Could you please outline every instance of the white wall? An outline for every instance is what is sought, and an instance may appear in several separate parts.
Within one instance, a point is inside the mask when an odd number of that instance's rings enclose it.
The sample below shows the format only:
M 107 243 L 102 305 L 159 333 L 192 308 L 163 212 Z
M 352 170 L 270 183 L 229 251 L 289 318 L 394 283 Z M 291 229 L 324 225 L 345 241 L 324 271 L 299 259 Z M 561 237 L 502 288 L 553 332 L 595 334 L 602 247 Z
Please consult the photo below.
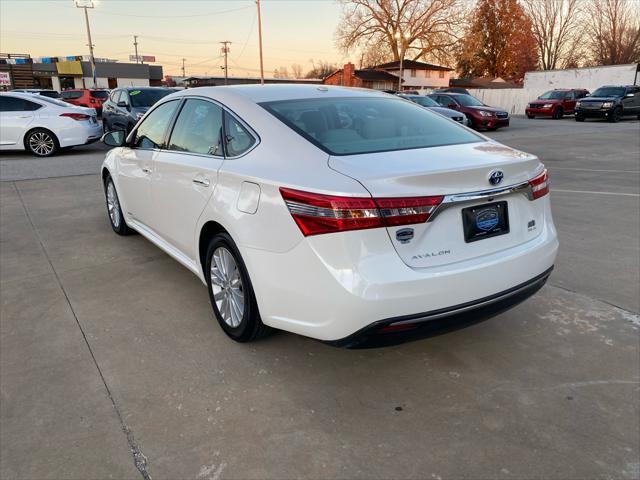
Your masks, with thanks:
M 488 105 L 503 108 L 511 114 L 520 115 L 524 115 L 524 111 L 528 102 L 534 100 L 540 95 L 550 88 L 527 89 L 523 88 L 521 89 L 468 89 L 469 93 L 483 102 Z
M 150 85 L 149 79 L 143 79 L 137 78 L 133 79 L 127 78 L 117 78 L 118 87 L 129 87 L 136 86 L 141 87 Z
M 603 85 L 632 85 L 634 82 L 634 77 L 636 69 L 636 64 L 628 64 L 624 65 L 619 65 L 572 69 L 526 72 L 524 82 L 524 88 L 537 89 L 572 88 L 585 88 L 592 91 Z M 640 82 L 640 73 L 638 80 Z

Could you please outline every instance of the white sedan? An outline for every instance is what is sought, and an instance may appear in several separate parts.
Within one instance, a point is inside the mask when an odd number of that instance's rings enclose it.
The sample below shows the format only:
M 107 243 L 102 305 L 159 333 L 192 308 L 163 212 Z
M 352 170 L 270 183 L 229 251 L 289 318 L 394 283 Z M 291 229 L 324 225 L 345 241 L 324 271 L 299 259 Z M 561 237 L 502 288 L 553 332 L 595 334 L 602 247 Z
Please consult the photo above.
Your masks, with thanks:
M 102 140 L 113 146 L 102 167 L 108 213 L 114 232 L 123 235 L 138 231 L 186 267 L 207 285 L 215 317 L 226 334 L 236 341 L 251 341 L 276 328 L 346 346 L 373 344 L 415 335 L 433 324 L 450 324 L 463 317 L 484 318 L 515 305 L 542 287 L 553 267 L 559 245 L 550 208 L 547 170 L 535 156 L 504 146 L 442 116 L 404 100 L 370 90 L 300 85 L 189 88 L 164 98 L 150 110 L 126 139 L 123 131 L 106 133 Z
M 11 93 L 0 93 L 0 150 L 8 150 L 25 149 L 34 155 L 42 157 L 52 156 L 60 150 L 97 141 L 102 134 L 102 127 L 97 121 L 95 109 L 73 106 L 67 103 L 44 96 L 27 93 L 9 92 Z

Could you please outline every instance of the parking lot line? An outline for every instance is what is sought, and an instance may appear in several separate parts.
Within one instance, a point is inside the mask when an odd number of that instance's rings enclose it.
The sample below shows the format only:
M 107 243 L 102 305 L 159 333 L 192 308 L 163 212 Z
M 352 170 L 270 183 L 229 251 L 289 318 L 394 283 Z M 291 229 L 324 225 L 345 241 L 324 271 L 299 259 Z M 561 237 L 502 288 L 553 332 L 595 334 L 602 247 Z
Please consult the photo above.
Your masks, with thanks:
M 569 193 L 576 193 L 593 194 L 606 195 L 621 196 L 640 197 L 640 194 L 629 193 L 609 192 L 595 191 L 573 190 L 556 189 L 552 189 L 552 192 Z
M 560 170 L 583 171 L 593 172 L 614 173 L 621 173 L 640 174 L 640 170 L 635 171 L 623 170 L 617 170 L 595 169 L 577 168 L 565 167 L 550 167 L 551 170 Z

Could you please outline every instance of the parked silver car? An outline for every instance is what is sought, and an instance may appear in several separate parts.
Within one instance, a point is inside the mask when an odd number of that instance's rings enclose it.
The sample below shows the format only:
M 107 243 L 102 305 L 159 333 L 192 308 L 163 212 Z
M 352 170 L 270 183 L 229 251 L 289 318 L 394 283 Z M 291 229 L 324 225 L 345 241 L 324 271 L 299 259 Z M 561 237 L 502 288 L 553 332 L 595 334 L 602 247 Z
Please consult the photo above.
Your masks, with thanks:
M 398 94 L 398 96 L 441 114 L 454 120 L 464 125 L 468 125 L 467 119 L 464 113 L 460 112 L 440 106 L 439 104 L 429 97 L 415 94 Z

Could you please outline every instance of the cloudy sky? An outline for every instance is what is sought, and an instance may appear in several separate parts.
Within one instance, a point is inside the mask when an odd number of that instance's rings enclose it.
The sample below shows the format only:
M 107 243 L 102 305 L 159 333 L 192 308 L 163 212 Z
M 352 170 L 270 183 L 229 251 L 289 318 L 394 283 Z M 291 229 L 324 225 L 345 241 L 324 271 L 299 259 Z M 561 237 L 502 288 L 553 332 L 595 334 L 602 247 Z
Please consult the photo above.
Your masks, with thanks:
M 156 55 L 157 63 L 163 65 L 165 74 L 181 74 L 181 58 L 186 58 L 186 75 L 221 75 L 222 60 L 219 41 L 227 40 L 232 42 L 229 58 L 229 74 L 236 76 L 259 75 L 258 40 L 255 2 L 251 0 L 98 0 L 89 12 L 91 28 L 96 57 L 128 61 L 128 56 L 133 53 L 133 35 L 138 35 L 139 55 Z M 262 0 L 262 12 L 265 76 L 272 76 L 274 69 L 296 63 L 302 65 L 305 72 L 311 68 L 310 60 L 323 60 L 341 64 L 348 59 L 334 46 L 334 32 L 340 16 L 341 8 L 335 0 Z M 34 56 L 59 56 L 88 54 L 85 25 L 83 11 L 77 8 L 73 0 L 0 0 L 0 51 L 7 53 L 28 53 Z

